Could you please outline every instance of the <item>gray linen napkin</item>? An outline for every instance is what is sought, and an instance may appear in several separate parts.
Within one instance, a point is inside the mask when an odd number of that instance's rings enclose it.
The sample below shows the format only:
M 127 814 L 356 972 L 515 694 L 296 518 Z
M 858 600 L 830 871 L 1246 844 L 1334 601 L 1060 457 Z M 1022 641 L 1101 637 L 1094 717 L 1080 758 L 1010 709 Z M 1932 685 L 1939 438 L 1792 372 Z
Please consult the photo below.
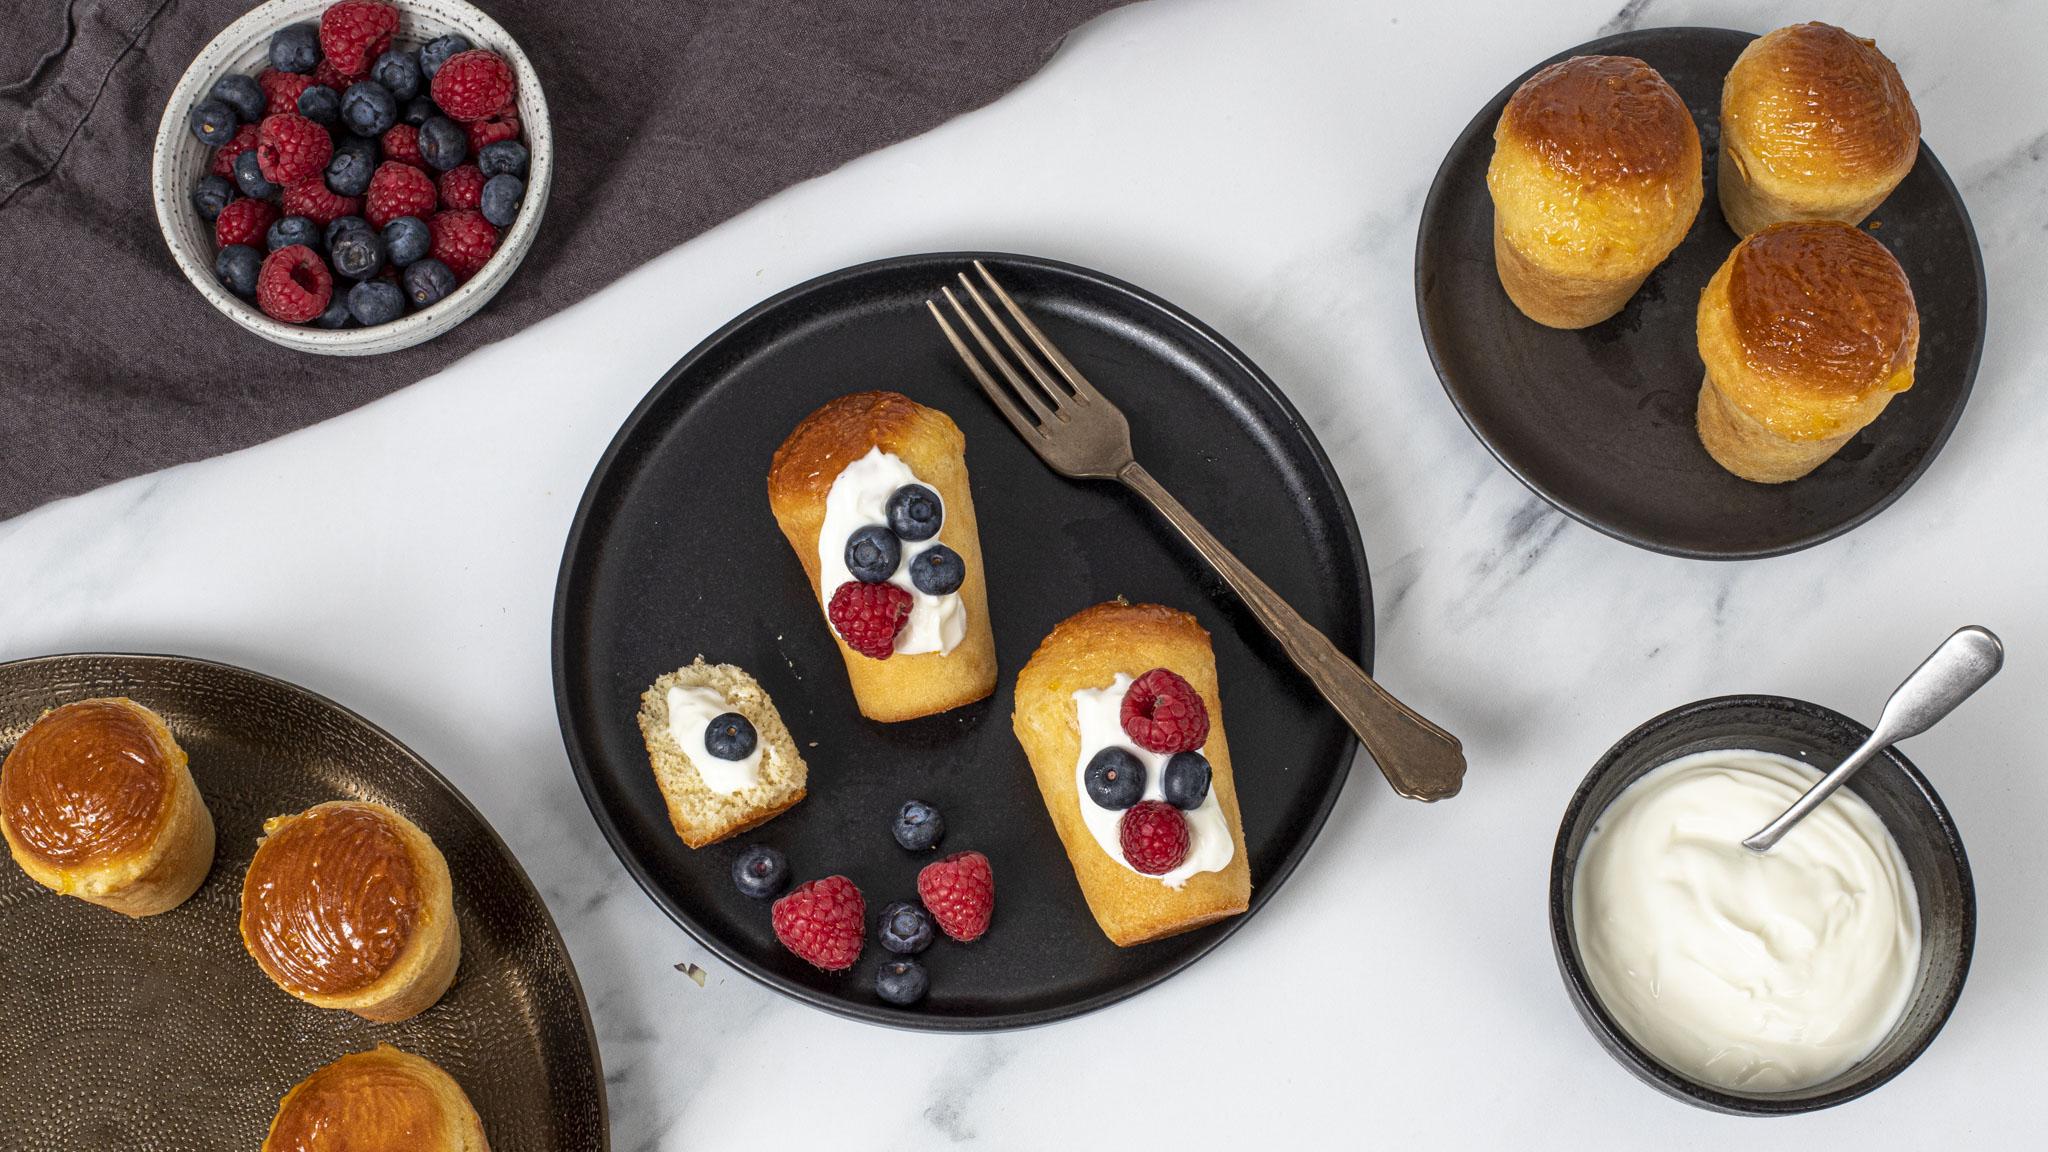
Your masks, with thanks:
M 1122 0 L 480 0 L 534 60 L 550 104 L 557 151 L 550 203 L 536 242 L 503 293 L 459 328 L 419 347 L 366 360 L 337 360 L 278 349 L 219 317 L 180 275 L 160 236 L 149 197 L 150 152 L 159 117 L 174 83 L 204 44 L 251 5 L 247 0 L 0 0 L 0 518 L 122 478 L 248 446 L 340 413 L 422 378 L 476 347 L 516 332 L 771 194 L 991 101 L 1036 71 L 1072 29 Z

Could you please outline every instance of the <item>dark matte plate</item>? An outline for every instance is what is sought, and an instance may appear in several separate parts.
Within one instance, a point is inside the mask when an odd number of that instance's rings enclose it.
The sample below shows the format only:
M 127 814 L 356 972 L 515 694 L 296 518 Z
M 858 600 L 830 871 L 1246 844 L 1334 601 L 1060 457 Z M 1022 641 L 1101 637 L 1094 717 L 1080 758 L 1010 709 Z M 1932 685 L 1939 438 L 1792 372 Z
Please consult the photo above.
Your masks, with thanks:
M 256 1149 L 283 1095 L 306 1075 L 343 1054 L 386 1042 L 437 1062 L 461 1084 L 480 1114 L 494 1152 L 593 1152 L 610 1147 L 598 1050 L 576 974 L 547 910 L 513 856 L 478 812 L 437 772 L 387 734 L 331 700 L 281 681 L 230 666 L 169 655 L 65 655 L 0 664 L 0 754 L 45 710 L 84 697 L 125 695 L 161 713 L 182 746 L 217 827 L 217 853 L 211 872 L 194 897 L 172 910 L 140 921 L 47 891 L 9 860 L 0 860 L 0 1134 L 0 1145 L 23 1152 L 74 1152 L 79 1149 Z M 449 862 L 464 952 L 456 984 L 430 1011 L 399 1025 L 379 1025 L 298 1002 L 272 985 L 243 948 L 238 929 L 241 884 L 265 819 L 339 797 L 376 801 L 404 814 L 433 838 Z
M 1828 462 L 1800 481 L 1770 486 L 1742 480 L 1720 468 L 1699 443 L 1693 419 L 1704 368 L 1695 348 L 1698 295 L 1738 241 L 1723 220 L 1715 192 L 1719 97 L 1724 76 L 1753 34 L 1709 27 L 1635 30 L 1589 42 L 1544 61 L 1503 88 L 1453 143 L 1424 205 L 1416 255 L 1416 285 L 1422 332 L 1445 389 L 1472 430 L 1504 466 L 1543 498 L 1590 526 L 1643 548 L 1695 558 L 1751 558 L 1795 551 L 1845 533 L 1880 512 L 1918 478 L 1950 435 L 1975 378 L 1985 334 L 1985 275 L 1977 241 L 1959 192 L 1924 143 L 1914 169 L 1865 224 L 1898 258 L 1911 280 L 1923 325 L 1915 384 Z M 1685 99 L 1699 128 L 1705 161 L 1705 200 L 1690 234 L 1619 315 L 1585 330 L 1543 328 L 1520 313 L 1500 286 L 1492 255 L 1492 207 L 1485 181 L 1495 124 L 1509 97 L 1527 75 L 1557 60 L 1584 54 L 1636 55 L 1658 70 Z
M 594 816 L 627 868 L 667 912 L 706 947 L 768 985 L 815 1006 L 887 1025 L 941 1030 L 996 1030 L 1064 1019 L 1144 990 L 1216 947 L 1245 916 L 1157 944 L 1119 950 L 1106 940 L 1087 910 L 1010 725 L 1011 688 L 1018 669 L 1059 619 L 1093 603 L 1119 596 L 1192 610 L 1213 634 L 1254 886 L 1255 914 L 1300 860 L 1336 798 L 1356 746 L 1349 734 L 1237 601 L 1171 531 L 1118 485 L 1064 481 L 1030 452 L 968 378 L 923 305 L 957 271 L 979 255 L 1106 394 L 1127 409 L 1138 455 L 1213 530 L 1343 648 L 1370 665 L 1370 596 L 1366 562 L 1344 493 L 1326 459 L 1280 391 L 1223 338 L 1155 296 L 1094 272 L 1034 258 L 989 254 L 914 255 L 842 270 L 782 293 L 717 332 L 680 362 L 653 389 L 604 454 L 573 523 L 557 590 L 553 667 L 568 752 Z M 775 448 L 805 415 L 827 400 L 858 389 L 890 388 L 949 413 L 964 430 L 986 566 L 1000 676 L 992 699 L 928 719 L 881 726 L 858 716 L 839 656 L 805 577 L 767 508 L 765 477 Z M 744 843 L 772 844 L 787 853 L 797 880 L 848 874 L 862 889 L 871 910 L 914 896 L 915 857 L 894 844 L 888 824 L 902 802 L 926 799 L 947 817 L 946 849 L 978 848 L 990 857 L 998 882 L 993 928 L 972 946 L 941 941 L 922 956 L 933 977 L 924 1004 L 908 1010 L 886 1006 L 871 990 L 883 950 L 871 942 L 850 974 L 822 974 L 787 953 L 773 938 L 767 907 L 738 895 L 728 877 Z M 634 719 L 645 685 L 698 655 L 744 666 L 771 692 L 811 767 L 808 799 L 754 833 L 693 853 L 671 831 Z

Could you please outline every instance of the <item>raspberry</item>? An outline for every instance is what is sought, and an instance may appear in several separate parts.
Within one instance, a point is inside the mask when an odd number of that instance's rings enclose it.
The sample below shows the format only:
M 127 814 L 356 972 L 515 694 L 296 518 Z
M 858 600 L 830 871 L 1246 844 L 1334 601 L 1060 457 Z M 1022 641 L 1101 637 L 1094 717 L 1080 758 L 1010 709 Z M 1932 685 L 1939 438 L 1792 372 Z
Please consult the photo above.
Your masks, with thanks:
M 475 209 L 479 207 L 482 188 L 485 182 L 485 177 L 476 165 L 461 165 L 442 174 L 438 184 L 440 201 L 443 207 L 450 209 Z
M 316 66 L 311 76 L 313 83 L 333 90 L 339 94 L 361 77 L 352 77 L 341 72 L 328 60 L 323 58 Z
M 264 313 L 276 319 L 291 323 L 304 323 L 319 317 L 327 308 L 333 296 L 333 281 L 327 266 L 311 248 L 304 245 L 290 245 L 271 253 L 264 261 L 258 278 L 257 304 Z
M 913 599 L 908 592 L 892 584 L 848 581 L 834 591 L 828 607 L 828 618 L 844 642 L 858 653 L 876 659 L 886 659 L 893 654 L 895 637 L 909 617 Z
M 329 63 L 344 77 L 359 78 L 366 75 L 375 59 L 390 47 L 399 25 L 399 12 L 395 6 L 375 0 L 343 0 L 327 8 L 320 18 L 319 38 L 324 63 Z
M 498 231 L 476 211 L 456 210 L 436 213 L 428 221 L 433 243 L 430 254 L 449 268 L 459 282 L 467 280 L 486 264 L 495 250 L 499 239 Z
M 224 207 L 214 222 L 216 247 L 221 248 L 237 244 L 248 245 L 264 251 L 266 231 L 279 217 L 278 207 L 266 199 L 243 198 L 232 201 Z
M 297 108 L 299 98 L 307 88 L 314 86 L 315 81 L 312 76 L 285 72 L 270 68 L 258 74 L 257 79 L 267 98 L 267 107 L 282 110 L 293 110 Z
M 326 129 L 296 112 L 282 112 L 268 116 L 261 122 L 257 146 L 258 164 L 264 178 L 274 183 L 287 186 L 321 175 L 332 155 L 332 139 Z
M 1205 704 L 1189 683 L 1172 671 L 1160 667 L 1146 673 L 1131 684 L 1122 702 L 1120 716 L 1123 731 L 1139 746 L 1150 751 L 1169 754 L 1199 749 L 1207 739 L 1209 721 Z
M 416 216 L 424 219 L 434 212 L 438 199 L 433 180 L 422 169 L 394 160 L 388 160 L 378 166 L 371 179 L 364 202 L 363 216 L 375 228 L 382 229 L 390 220 L 404 216 Z
M 962 942 L 973 942 L 987 931 L 993 914 L 994 882 L 989 860 L 979 852 L 963 850 L 927 865 L 917 875 L 917 888 L 920 899 L 937 924 L 949 937 Z
M 824 971 L 841 971 L 853 966 L 862 951 L 865 932 L 865 902 L 858 888 L 843 875 L 833 875 L 801 885 L 773 903 L 770 919 L 777 939 L 796 956 Z
M 471 153 L 476 154 L 490 144 L 519 138 L 522 129 L 515 104 L 507 106 L 482 119 L 466 125 Z
M 453 56 L 436 72 L 431 84 L 431 97 L 447 116 L 458 122 L 467 123 L 482 120 L 498 112 L 512 102 L 516 92 L 516 80 L 510 65 L 493 51 L 473 49 Z
M 425 163 L 419 148 L 417 127 L 407 124 L 398 124 L 386 131 L 381 138 L 382 154 L 386 159 L 403 163 L 425 170 Z
M 1163 801 L 1147 799 L 1127 810 L 1119 821 L 1119 842 L 1126 859 L 1135 870 L 1147 875 L 1163 875 L 1183 863 L 1189 848 L 1189 830 L 1181 811 Z
M 361 197 L 339 195 L 331 190 L 322 177 L 316 176 L 286 188 L 282 198 L 285 211 L 288 215 L 305 216 L 324 228 L 338 218 L 356 215 L 361 211 Z
M 236 157 L 256 145 L 258 132 L 256 124 L 242 124 L 229 142 L 214 150 L 209 166 L 210 174 L 220 176 L 234 184 L 233 163 Z

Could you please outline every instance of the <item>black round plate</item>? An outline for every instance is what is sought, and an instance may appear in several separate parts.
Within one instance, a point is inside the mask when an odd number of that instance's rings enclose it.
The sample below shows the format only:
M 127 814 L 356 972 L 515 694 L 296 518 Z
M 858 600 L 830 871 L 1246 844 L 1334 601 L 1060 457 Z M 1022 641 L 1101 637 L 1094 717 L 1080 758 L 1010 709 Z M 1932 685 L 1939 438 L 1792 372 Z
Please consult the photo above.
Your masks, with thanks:
M 1865 224 L 1900 260 L 1913 286 L 1922 324 L 1916 383 L 1828 462 L 1802 480 L 1776 485 L 1751 484 L 1719 468 L 1698 441 L 1693 414 L 1704 368 L 1696 352 L 1695 317 L 1699 293 L 1738 241 L 1723 219 L 1715 192 L 1719 101 L 1723 78 L 1753 34 L 1714 28 L 1661 28 L 1627 32 L 1586 43 L 1542 62 L 1501 90 L 1458 136 L 1437 175 L 1422 214 L 1416 257 L 1416 286 L 1422 331 L 1445 389 L 1474 433 L 1512 474 L 1568 515 L 1631 544 L 1684 557 L 1736 559 L 1789 553 L 1844 533 L 1882 511 L 1922 473 L 1954 428 L 1975 377 L 1986 331 L 1985 274 L 1974 231 L 1955 185 L 1924 144 L 1914 169 Z M 1495 124 L 1508 99 L 1526 76 L 1554 61 L 1585 54 L 1632 55 L 1654 66 L 1687 102 L 1699 129 L 1706 163 L 1704 204 L 1690 234 L 1619 315 L 1576 332 L 1547 329 L 1522 315 L 1500 287 L 1491 250 L 1492 207 L 1485 181 Z
M 10 861 L 0 860 L 0 1090 L 0 1126 L 10 1149 L 39 1152 L 93 1148 L 257 1148 L 281 1098 L 297 1081 L 341 1055 L 387 1042 L 437 1062 L 461 1084 L 481 1115 L 491 1148 L 500 1152 L 601 1152 L 609 1141 L 597 1042 L 570 958 L 541 899 L 504 843 L 453 785 L 396 740 L 348 709 L 302 688 L 226 664 L 160 655 L 63 655 L 0 664 L 0 755 L 47 709 L 85 697 L 125 695 L 160 713 L 183 748 L 217 827 L 216 857 L 208 877 L 189 901 L 155 917 L 134 919 L 44 890 Z M 463 956 L 455 985 L 432 1009 L 399 1025 L 374 1025 L 347 1013 L 311 1007 L 275 988 L 245 951 L 238 931 L 242 880 L 266 819 L 340 797 L 376 801 L 404 814 L 430 835 L 448 859 Z
M 1158 298 L 1096 272 L 1025 256 L 955 253 L 901 257 L 835 272 L 769 299 L 709 338 L 671 369 L 628 420 L 597 467 L 569 535 L 557 591 L 553 647 L 558 706 L 568 753 L 595 818 L 623 862 L 658 904 L 711 951 L 773 988 L 831 1012 L 901 1027 L 962 1031 L 1022 1027 L 1076 1015 L 1139 992 L 1193 962 L 1243 923 L 1246 917 L 1131 950 L 1111 946 L 1090 916 L 1009 723 L 1013 676 L 1054 624 L 1082 607 L 1118 596 L 1190 609 L 1213 633 L 1258 911 L 1300 860 L 1338 794 L 1356 745 L 1246 611 L 1166 525 L 1117 484 L 1068 482 L 1046 468 L 976 389 L 923 303 L 974 258 L 983 258 L 1044 329 L 1130 417 L 1138 455 L 1156 475 L 1313 622 L 1370 666 L 1370 593 L 1365 559 L 1345 494 L 1310 432 L 1272 383 L 1217 334 Z M 834 396 L 873 387 L 896 390 L 950 414 L 965 432 L 1001 675 L 991 700 L 896 726 L 862 720 L 807 579 L 769 513 L 764 482 L 773 451 L 804 416 Z M 843 872 L 861 887 L 871 911 L 914 896 L 920 857 L 899 849 L 888 830 L 897 807 L 914 797 L 940 806 L 948 825 L 942 850 L 980 849 L 992 860 L 999 894 L 992 930 L 971 946 L 942 940 L 922 956 L 933 976 L 930 997 L 910 1010 L 883 1004 L 871 988 L 883 951 L 872 939 L 854 971 L 822 974 L 785 951 L 773 937 L 767 906 L 738 895 L 728 871 L 741 845 L 764 842 L 787 852 L 797 881 Z M 757 831 L 693 853 L 671 831 L 634 719 L 645 685 L 699 655 L 746 667 L 772 695 L 810 763 L 809 798 Z

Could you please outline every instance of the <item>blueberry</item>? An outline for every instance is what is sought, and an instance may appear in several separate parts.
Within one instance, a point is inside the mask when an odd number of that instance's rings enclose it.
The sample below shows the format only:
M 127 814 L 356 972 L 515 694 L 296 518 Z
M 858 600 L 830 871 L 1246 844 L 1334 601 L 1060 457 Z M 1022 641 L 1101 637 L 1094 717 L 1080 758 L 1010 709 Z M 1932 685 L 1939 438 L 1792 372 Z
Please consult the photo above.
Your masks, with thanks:
M 849 538 L 844 551 L 844 562 L 851 575 L 863 583 L 879 583 L 887 580 L 896 570 L 900 561 L 901 550 L 900 541 L 883 525 L 868 525 L 854 531 Z
M 369 225 L 366 220 L 359 216 L 346 216 L 337 218 L 326 227 L 323 239 L 325 247 L 331 250 L 336 240 L 343 232 L 356 229 L 368 229 Z
M 706 750 L 714 757 L 730 761 L 743 760 L 757 748 L 758 739 L 754 726 L 746 717 L 736 712 L 727 712 L 714 717 L 707 726 L 705 737 Z
M 311 72 L 316 66 L 321 55 L 317 23 L 302 23 L 284 28 L 275 33 L 270 42 L 269 55 L 271 66 L 279 71 L 300 74 Z
M 883 962 L 876 976 L 876 992 L 884 1001 L 901 1006 L 913 1004 L 922 999 L 928 991 L 929 979 L 925 969 L 919 962 L 905 957 Z
M 375 140 L 344 134 L 337 135 L 335 149 L 324 173 L 328 188 L 339 196 L 359 196 L 366 192 L 377 163 Z
M 351 326 L 355 323 L 349 306 L 347 293 L 335 292 L 327 309 L 312 322 L 316 327 L 327 329 L 343 329 Z
M 364 80 L 351 84 L 342 96 L 341 112 L 343 121 L 349 130 L 359 136 L 376 138 L 394 125 L 397 119 L 397 102 L 389 90 L 377 82 Z
M 237 295 L 249 297 L 254 295 L 263 257 L 252 246 L 236 244 L 223 247 L 216 256 L 215 273 L 221 283 Z
M 347 309 L 356 321 L 365 326 L 372 326 L 390 322 L 404 313 L 405 295 L 396 283 L 379 278 L 365 280 L 351 287 L 347 294 Z M 360 234 L 349 233 L 350 238 Z
M 419 51 L 419 61 L 422 74 L 428 81 L 433 78 L 443 63 L 453 56 L 470 49 L 474 46 L 468 39 L 458 34 L 448 34 L 429 42 Z
M 751 845 L 742 851 L 734 860 L 731 871 L 734 883 L 743 895 L 756 899 L 768 899 L 777 895 L 787 883 L 788 875 L 786 859 L 780 851 L 763 845 Z
M 208 147 L 218 147 L 231 141 L 239 125 L 237 115 L 229 105 L 217 99 L 208 98 L 195 105 L 189 115 L 189 125 L 195 136 Z
M 957 591 L 964 581 L 965 573 L 964 562 L 956 552 L 941 544 L 935 544 L 913 558 L 909 574 L 914 587 L 928 595 L 944 595 Z
M 914 542 L 929 539 L 939 532 L 943 518 L 943 508 L 941 500 L 933 490 L 921 484 L 910 484 L 897 489 L 890 497 L 886 506 L 886 515 L 889 526 L 901 540 Z
M 422 86 L 422 70 L 418 54 L 392 49 L 385 52 L 377 58 L 371 68 L 370 77 L 386 88 L 398 102 L 409 101 L 419 94 Z
M 286 216 L 271 225 L 266 234 L 267 251 L 273 251 L 293 245 L 303 245 L 318 250 L 323 244 L 322 229 L 309 218 L 302 216 Z
M 422 258 L 404 269 L 402 278 L 406 294 L 415 308 L 424 308 L 438 302 L 455 289 L 456 281 L 453 272 L 441 261 L 431 258 Z
M 1145 786 L 1145 767 L 1132 752 L 1119 746 L 1109 746 L 1096 753 L 1089 761 L 1084 772 L 1084 781 L 1089 798 L 1100 807 L 1111 810 L 1125 810 L 1138 803 L 1143 797 Z
M 191 197 L 194 206 L 202 218 L 210 222 L 216 219 L 221 211 L 236 195 L 236 187 L 224 178 L 216 175 L 209 175 L 202 178 L 194 188 Z
M 526 146 L 516 140 L 501 140 L 485 146 L 478 153 L 477 161 L 479 167 L 486 177 L 501 175 L 525 176 L 529 162 L 529 154 Z
M 385 226 L 382 234 L 387 258 L 392 265 L 402 269 L 425 257 L 431 249 L 431 233 L 429 227 L 418 217 L 407 216 L 394 219 Z
M 1208 762 L 1198 751 L 1184 751 L 1173 755 L 1164 766 L 1162 780 L 1164 799 L 1177 808 L 1191 811 L 1201 806 L 1209 793 L 1211 780 L 1211 768 Z
M 887 906 L 880 915 L 878 937 L 882 945 L 891 952 L 902 954 L 914 954 L 924 951 L 933 941 L 934 931 L 932 921 L 924 909 L 918 905 L 906 902 L 896 902 Z
M 422 159 L 431 167 L 444 171 L 458 166 L 466 159 L 468 151 L 467 131 L 446 116 L 434 115 L 419 126 L 418 145 Z
M 518 176 L 508 175 L 491 176 L 485 183 L 480 194 L 480 212 L 488 222 L 501 228 L 510 226 L 517 217 L 524 192 L 524 183 Z
M 275 198 L 282 192 L 281 188 L 263 177 L 255 148 L 250 149 L 235 157 L 233 168 L 237 185 L 244 195 L 254 198 Z
M 267 106 L 267 97 L 259 83 L 252 77 L 236 73 L 225 76 L 214 85 L 210 92 L 210 98 L 226 104 L 235 112 L 243 123 L 256 123 L 263 117 Z
M 944 835 L 944 821 L 939 811 L 922 801 L 910 800 L 903 805 L 893 823 L 892 832 L 899 845 L 910 851 L 923 851 L 933 848 Z
M 350 279 L 365 280 L 373 276 L 385 265 L 384 244 L 378 232 L 367 226 L 361 229 L 346 230 L 336 236 L 329 250 L 330 261 L 335 272 Z
M 438 109 L 429 96 L 420 95 L 407 102 L 400 111 L 400 122 L 416 127 L 423 125 L 428 119 L 438 114 Z
M 320 125 L 331 127 L 337 125 L 340 119 L 341 96 L 333 88 L 323 85 L 312 85 L 303 91 L 297 100 L 297 112 Z

